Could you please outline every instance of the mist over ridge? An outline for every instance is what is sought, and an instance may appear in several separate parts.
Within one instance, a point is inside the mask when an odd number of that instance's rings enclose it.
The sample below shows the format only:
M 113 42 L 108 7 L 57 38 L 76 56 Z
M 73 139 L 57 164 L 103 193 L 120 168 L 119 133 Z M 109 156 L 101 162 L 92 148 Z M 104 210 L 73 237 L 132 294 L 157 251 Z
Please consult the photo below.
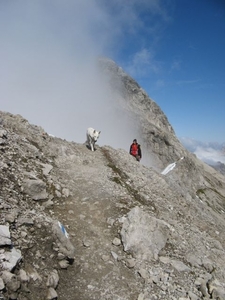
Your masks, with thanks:
M 0 73 L 2 85 L 0 93 L 1 109 L 16 114 L 20 114 L 30 122 L 41 126 L 49 133 L 68 140 L 83 143 L 86 138 L 86 128 L 92 127 L 102 131 L 99 145 L 109 144 L 114 147 L 128 149 L 133 138 L 138 138 L 135 126 L 127 120 L 126 116 L 116 108 L 116 96 L 99 73 L 96 62 L 99 56 L 106 52 L 110 53 L 113 49 L 119 33 L 117 26 L 113 26 L 112 21 L 103 6 L 98 5 L 97 1 L 89 1 L 88 4 L 81 1 L 69 1 L 66 5 L 56 1 L 32 3 L 26 2 L 11 5 L 7 3 L 4 8 L 13 20 L 0 36 L 5 40 L 0 50 L 0 57 L 4 58 Z M 0 25 L 4 23 L 4 15 L 0 11 Z M 99 31 L 99 21 L 102 25 Z M 110 34 L 107 30 L 110 26 Z

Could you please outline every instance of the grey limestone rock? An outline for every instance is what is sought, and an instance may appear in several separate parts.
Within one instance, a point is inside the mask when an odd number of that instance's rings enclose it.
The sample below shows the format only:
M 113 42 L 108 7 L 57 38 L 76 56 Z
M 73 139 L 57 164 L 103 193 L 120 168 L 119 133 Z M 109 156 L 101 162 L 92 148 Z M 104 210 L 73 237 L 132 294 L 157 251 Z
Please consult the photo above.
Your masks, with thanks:
M 47 294 L 47 298 L 45 299 L 49 300 L 52 300 L 57 299 L 58 296 L 57 293 L 54 288 L 50 287 L 48 290 Z
M 126 266 L 129 268 L 134 268 L 135 264 L 136 264 L 136 260 L 133 258 L 129 258 L 127 259 L 126 260 Z
M 177 271 L 182 272 L 189 272 L 190 270 L 190 268 L 182 262 L 177 260 L 171 260 L 171 264 Z
M 0 138 L 7 138 L 7 134 L 8 134 L 6 130 L 2 129 L 0 129 Z
M 61 269 L 67 269 L 69 265 L 69 261 L 65 259 L 64 259 L 60 261 L 59 260 L 59 265 Z
M 200 299 L 197 295 L 190 291 L 189 290 L 188 295 L 190 299 L 191 300 L 200 300 Z
M 18 215 L 19 211 L 18 209 L 12 209 L 10 213 L 6 214 L 5 219 L 7 222 L 11 223 L 15 222 L 16 219 Z
M 17 276 L 13 276 L 10 281 L 8 281 L 6 285 L 10 292 L 14 292 L 18 291 L 18 288 L 19 290 L 21 284 L 20 281 Z
M 138 207 L 134 207 L 128 214 L 126 219 L 123 224 L 121 232 L 121 236 L 124 248 L 125 251 L 129 251 L 137 258 L 145 260 L 158 259 L 158 253 L 166 244 L 169 233 L 169 228 L 165 222 L 156 218 L 151 216 Z
M 75 249 L 70 240 L 61 229 L 58 221 L 54 221 L 52 227 L 53 235 L 55 236 L 57 244 L 58 244 L 59 250 L 61 252 L 69 258 L 72 259 L 74 259 L 75 251 Z
M 3 270 L 7 270 L 9 271 L 13 270 L 18 263 L 22 258 L 21 251 L 19 249 L 15 249 L 14 246 L 11 251 L 6 251 L 4 254 L 4 259 L 1 264 Z
M 42 164 L 43 170 L 43 174 L 46 176 L 50 173 L 53 168 L 53 166 L 49 164 Z
M 5 287 L 5 286 L 4 282 L 2 278 L 0 278 L 0 291 L 4 289 Z
M 28 282 L 30 278 L 29 277 L 26 271 L 22 269 L 20 269 L 18 275 L 20 277 L 20 281 L 23 282 L 21 283 Z
M 48 198 L 48 194 L 46 191 L 46 185 L 42 180 L 38 179 L 36 180 L 26 179 L 23 184 L 24 186 L 24 192 L 28 194 L 33 200 L 43 200 Z
M 1 246 L 6 245 L 11 245 L 11 239 L 10 235 L 9 226 L 4 225 L 0 225 L 0 244 Z
M 59 282 L 59 276 L 57 270 L 53 270 L 48 276 L 46 285 L 49 287 L 51 287 L 55 289 L 57 286 Z
M 202 265 L 202 261 L 201 258 L 198 257 L 196 253 L 195 254 L 193 253 L 188 253 L 186 257 L 186 259 L 191 265 L 192 266 L 198 267 L 198 266 Z
M 121 240 L 118 238 L 116 237 L 114 238 L 112 243 L 117 246 L 121 245 Z

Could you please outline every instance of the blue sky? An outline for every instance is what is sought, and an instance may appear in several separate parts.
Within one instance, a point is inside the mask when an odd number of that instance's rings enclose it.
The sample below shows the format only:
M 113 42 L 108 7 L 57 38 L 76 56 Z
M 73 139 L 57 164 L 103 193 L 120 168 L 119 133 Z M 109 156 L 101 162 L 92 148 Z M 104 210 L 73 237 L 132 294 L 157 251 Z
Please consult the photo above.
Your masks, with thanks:
M 225 142 L 225 61 L 224 57 L 225 41 L 225 3 L 221 0 L 163 0 L 85 0 L 68 0 L 12 1 L 0 0 L 0 38 L 1 42 L 0 53 L 0 110 L 19 113 L 33 123 L 41 126 L 50 133 L 80 142 L 84 139 L 86 127 L 92 126 L 103 131 L 102 143 L 110 143 L 114 139 L 116 147 L 124 142 L 126 146 L 132 139 L 133 132 L 126 133 L 128 126 L 123 119 L 119 125 L 115 126 L 115 116 L 110 112 L 112 96 L 99 89 L 102 83 L 95 75 L 93 62 L 99 55 L 111 58 L 136 80 L 139 84 L 161 108 L 168 118 L 178 137 L 187 137 L 206 142 Z M 111 131 L 111 141 L 104 137 L 104 130 Z M 123 135 L 118 139 L 118 126 Z M 127 139 L 123 141 L 125 134 Z
M 137 28 L 136 39 L 129 35 L 124 52 L 120 52 L 117 58 L 120 65 L 132 75 L 147 92 L 151 98 L 157 102 L 164 111 L 179 137 L 185 136 L 204 141 L 213 141 L 224 142 L 225 138 L 225 60 L 224 56 L 225 46 L 225 2 L 205 0 L 191 1 L 183 0 L 179 1 L 153 1 L 158 4 L 158 9 L 150 13 L 145 9 L 139 13 L 139 17 L 144 23 Z

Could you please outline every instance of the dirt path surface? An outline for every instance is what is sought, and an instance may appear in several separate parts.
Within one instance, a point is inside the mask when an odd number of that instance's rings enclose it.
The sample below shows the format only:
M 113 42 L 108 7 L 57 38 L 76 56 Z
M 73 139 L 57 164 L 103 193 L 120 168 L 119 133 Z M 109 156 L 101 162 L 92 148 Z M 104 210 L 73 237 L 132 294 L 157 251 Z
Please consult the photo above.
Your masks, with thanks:
M 60 271 L 60 284 L 57 290 L 60 299 L 80 299 L 84 300 L 99 299 L 137 299 L 140 288 L 137 283 L 137 279 L 133 272 L 123 264 L 124 253 L 121 245 L 117 246 L 113 245 L 113 238 L 118 237 L 119 223 L 117 220 L 128 210 L 124 208 L 123 202 L 129 200 L 123 188 L 119 186 L 112 180 L 114 172 L 107 166 L 109 163 L 105 155 L 104 151 L 99 148 L 93 153 L 84 146 L 80 146 L 80 152 L 79 156 L 73 156 L 63 157 L 61 161 L 58 161 L 58 166 L 67 186 L 72 194 L 65 202 L 63 198 L 59 205 L 54 207 L 54 213 L 58 218 L 67 228 L 72 243 L 75 247 L 75 262 L 66 270 L 66 276 L 62 275 L 65 271 Z M 130 291 L 129 296 L 127 293 L 129 283 L 130 285 Z

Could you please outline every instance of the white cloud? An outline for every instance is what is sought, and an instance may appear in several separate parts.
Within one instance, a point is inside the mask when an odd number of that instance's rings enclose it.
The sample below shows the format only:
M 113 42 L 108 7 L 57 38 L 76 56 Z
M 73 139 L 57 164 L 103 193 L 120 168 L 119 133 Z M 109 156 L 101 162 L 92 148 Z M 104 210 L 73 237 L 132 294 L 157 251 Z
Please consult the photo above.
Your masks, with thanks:
M 142 77 L 150 73 L 154 73 L 156 74 L 160 72 L 161 67 L 159 62 L 158 62 L 154 59 L 154 55 L 148 50 L 144 48 L 138 52 L 136 52 L 132 58 L 132 59 L 129 64 L 126 68 L 128 72 L 131 76 L 135 76 Z
M 113 15 L 108 8 L 108 2 L 91 0 L 87 1 L 79 0 L 62 2 L 58 0 L 50 1 L 40 1 L 26 1 L 0 2 L 0 28 L 5 29 L 0 31 L 1 46 L 0 51 L 1 66 L 0 71 L 0 94 L 1 110 L 23 115 L 30 122 L 41 126 L 48 132 L 56 136 L 83 143 L 85 141 L 86 129 L 90 126 L 102 131 L 99 144 L 109 144 L 113 146 L 128 149 L 133 138 L 137 137 L 137 130 L 132 123 L 123 116 L 118 120 L 119 113 L 116 109 L 116 96 L 109 90 L 107 85 L 97 72 L 96 63 L 96 57 L 103 54 L 107 55 L 113 51 L 124 34 L 136 26 L 141 26 L 141 21 L 134 9 L 138 3 L 134 3 L 128 8 L 121 2 L 119 15 Z
M 125 51 L 128 55 L 123 59 L 122 65 L 125 70 L 132 76 L 140 79 L 141 77 L 154 75 L 160 73 L 162 69 L 162 62 L 156 59 L 156 51 L 158 43 L 163 37 L 164 28 L 171 20 L 168 13 L 168 6 L 171 10 L 171 1 L 151 0 L 123 0 L 125 1 L 115 0 L 109 6 L 114 8 L 118 22 L 114 26 L 122 28 L 123 32 L 120 37 L 121 43 L 118 45 L 122 48 L 125 47 Z M 130 47 L 122 45 L 124 39 Z
M 136 130 L 123 116 L 118 123 L 118 115 L 116 111 L 115 102 L 116 97 L 108 89 L 103 80 L 96 71 L 96 57 L 103 55 L 110 57 L 110 53 L 120 52 L 124 45 L 124 41 L 128 38 L 130 43 L 137 43 L 129 65 L 132 73 L 159 72 L 161 65 L 156 60 L 149 46 L 145 46 L 142 40 L 142 33 L 148 33 L 153 45 L 158 38 L 161 24 L 169 20 L 165 7 L 161 5 L 161 0 L 117 0 L 113 1 L 95 0 L 68 0 L 64 2 L 57 0 L 45 0 L 33 1 L 26 0 L 22 1 L 0 1 L 0 38 L 1 42 L 0 53 L 1 64 L 0 73 L 0 92 L 1 110 L 21 115 L 28 119 L 31 123 L 39 125 L 52 134 L 78 142 L 84 142 L 86 128 L 90 126 L 102 131 L 99 144 L 110 144 L 115 147 L 127 147 L 136 135 Z M 146 27 L 141 15 L 148 11 L 148 25 Z
M 214 143 L 206 143 L 194 140 L 195 139 L 187 138 L 182 137 L 184 138 L 180 138 L 181 143 L 190 151 L 194 153 L 198 158 L 207 163 L 213 165 L 217 163 L 218 162 L 224 163 L 225 164 L 224 144 Z
M 197 147 L 195 151 L 194 152 L 198 158 L 206 162 L 206 163 L 214 165 L 215 164 L 218 162 L 224 163 L 225 165 L 225 155 L 219 150 L 218 150 L 211 148 L 207 148 Z

